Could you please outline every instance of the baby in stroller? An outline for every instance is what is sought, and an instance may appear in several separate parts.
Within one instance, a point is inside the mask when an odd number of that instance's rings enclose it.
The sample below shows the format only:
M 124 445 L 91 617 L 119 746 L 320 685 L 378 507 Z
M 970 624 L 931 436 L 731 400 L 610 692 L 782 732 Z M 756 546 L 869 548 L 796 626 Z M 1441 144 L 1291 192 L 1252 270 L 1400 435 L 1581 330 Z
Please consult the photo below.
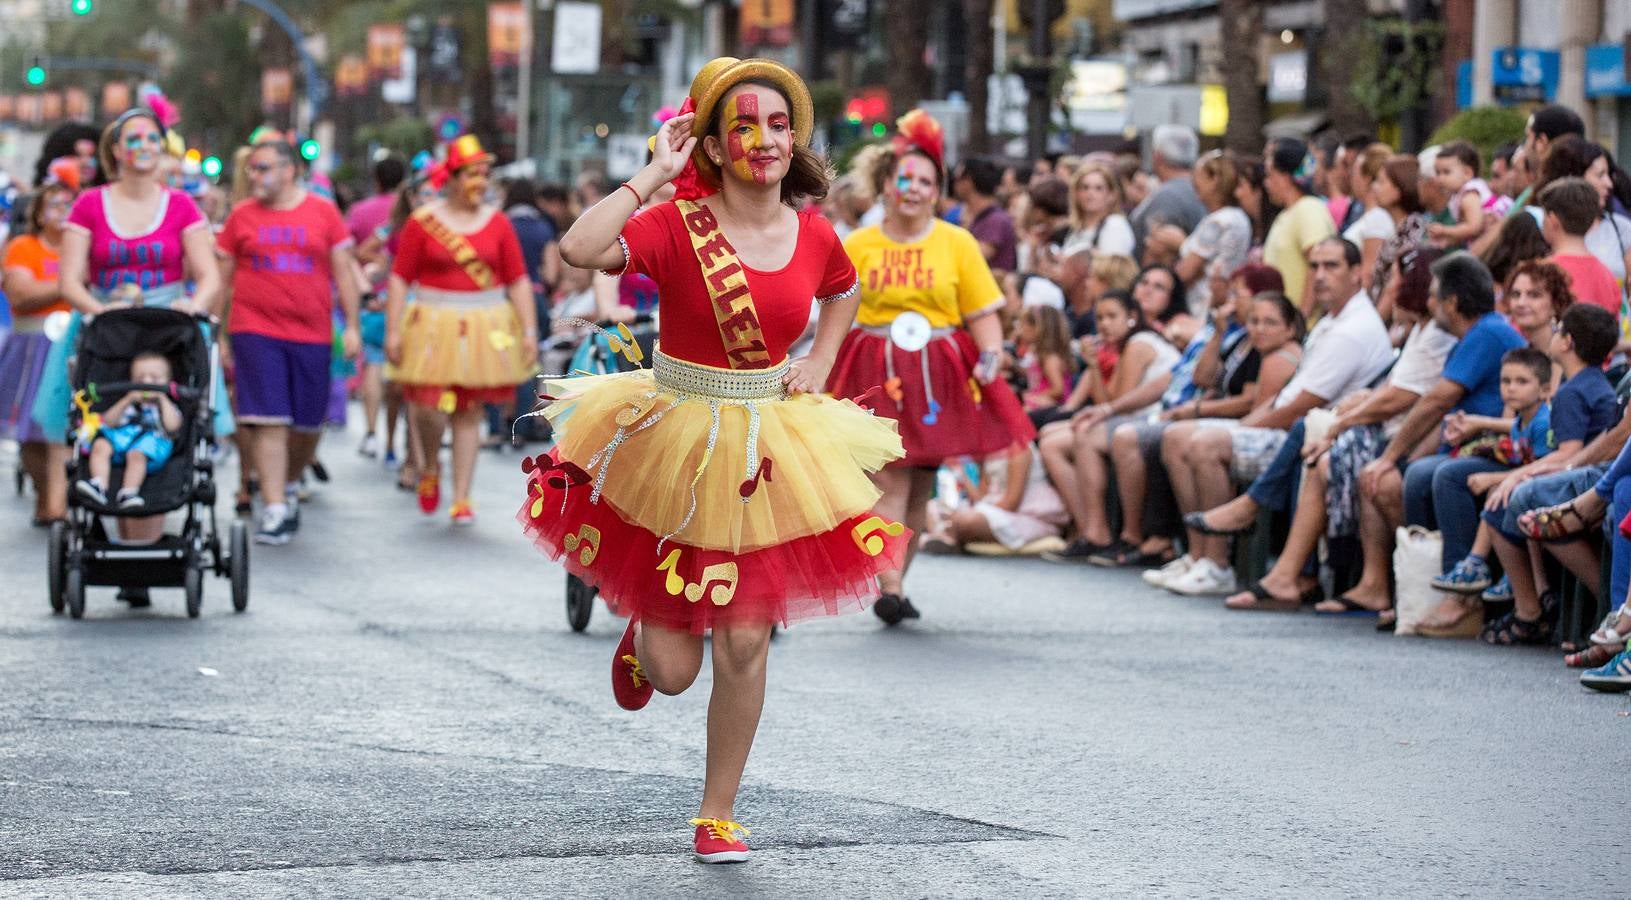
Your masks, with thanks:
M 76 483 L 76 490 L 99 505 L 108 506 L 106 494 L 112 466 L 125 465 L 122 483 L 115 499 L 119 509 L 134 509 L 145 505 L 140 490 L 147 474 L 159 470 L 169 459 L 173 450 L 173 435 L 182 427 L 183 419 L 180 409 L 163 391 L 130 391 L 102 413 L 102 420 L 118 424 L 98 429 L 91 443 L 88 464 L 90 477 Z M 131 382 L 161 387 L 172 383 L 172 372 L 169 360 L 163 354 L 148 352 L 137 355 L 131 362 L 129 376 Z

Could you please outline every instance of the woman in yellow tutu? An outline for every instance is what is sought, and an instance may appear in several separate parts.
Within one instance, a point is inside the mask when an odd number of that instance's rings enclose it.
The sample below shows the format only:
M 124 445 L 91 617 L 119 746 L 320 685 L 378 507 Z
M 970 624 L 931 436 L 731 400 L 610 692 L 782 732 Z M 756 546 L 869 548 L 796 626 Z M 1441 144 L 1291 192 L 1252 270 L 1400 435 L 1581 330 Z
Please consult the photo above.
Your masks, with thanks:
M 703 661 L 703 633 L 712 630 L 713 672 L 705 782 L 695 833 L 695 854 L 705 862 L 743 861 L 749 851 L 732 816 L 736 794 L 762 709 L 771 625 L 866 608 L 879 573 L 899 565 L 908 538 L 902 526 L 871 514 L 879 495 L 868 475 L 903 453 L 893 426 L 854 403 L 818 394 L 858 306 L 856 274 L 828 221 L 792 204 L 825 196 L 831 172 L 808 147 L 814 117 L 808 91 L 796 74 L 772 60 L 712 60 L 697 74 L 680 114 L 662 125 L 648 167 L 582 216 L 560 242 L 562 257 L 573 266 L 650 275 L 663 296 L 660 341 L 649 370 L 544 382 L 546 393 L 560 397 L 545 410 L 560 440 L 552 454 L 527 463 L 530 493 L 519 518 L 542 550 L 600 589 L 612 609 L 631 618 L 612 665 L 613 694 L 625 709 L 640 709 L 655 690 L 677 695 L 692 684 Z M 812 297 L 822 303 L 814 347 L 807 357 L 789 359 L 788 350 L 808 324 Z M 654 192 L 673 181 L 677 198 L 630 217 Z M 626 354 L 640 355 L 625 331 Z
M 445 199 L 422 206 L 412 214 L 403 228 L 388 287 L 386 353 L 413 413 L 413 431 L 421 444 L 423 465 L 418 486 L 420 509 L 433 515 L 440 504 L 439 454 L 443 432 L 452 425 L 453 499 L 450 514 L 454 525 L 474 524 L 474 510 L 469 498 L 480 438 L 479 430 L 484 403 L 510 403 L 516 386 L 530 377 L 537 357 L 538 335 L 533 298 L 518 240 L 506 216 L 484 202 L 492 159 L 472 134 L 455 139 L 433 180 L 446 179 Z M 406 304 L 410 286 L 416 286 L 414 304 Z

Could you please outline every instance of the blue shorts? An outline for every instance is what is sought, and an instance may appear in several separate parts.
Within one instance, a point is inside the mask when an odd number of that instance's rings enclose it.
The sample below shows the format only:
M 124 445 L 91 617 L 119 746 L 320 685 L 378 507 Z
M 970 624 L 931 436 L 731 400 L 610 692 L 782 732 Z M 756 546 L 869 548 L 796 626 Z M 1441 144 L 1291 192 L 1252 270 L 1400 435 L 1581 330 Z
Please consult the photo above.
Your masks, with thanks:
M 238 420 L 250 425 L 282 425 L 305 431 L 318 431 L 323 425 L 328 405 L 333 351 L 331 342 L 307 343 L 284 340 L 251 333 L 231 334 L 231 345 L 236 364 L 236 396 Z
M 113 448 L 113 464 L 123 465 L 129 452 L 141 453 L 146 459 L 146 472 L 152 473 L 163 467 L 170 457 L 173 450 L 173 441 L 150 428 L 137 424 L 132 424 L 100 429 L 98 438 L 106 439 Z

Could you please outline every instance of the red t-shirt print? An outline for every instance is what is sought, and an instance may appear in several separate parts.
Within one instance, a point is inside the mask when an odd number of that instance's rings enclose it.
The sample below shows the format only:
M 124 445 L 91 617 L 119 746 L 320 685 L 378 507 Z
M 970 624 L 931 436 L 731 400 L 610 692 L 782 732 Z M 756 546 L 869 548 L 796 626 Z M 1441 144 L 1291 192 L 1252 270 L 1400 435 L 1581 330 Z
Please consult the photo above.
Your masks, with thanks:
M 332 339 L 333 281 L 331 251 L 352 241 L 336 207 L 324 199 L 309 194 L 300 204 L 290 210 L 276 210 L 252 199 L 235 206 L 217 240 L 219 248 L 234 260 L 229 332 L 248 333 L 299 343 L 330 343 Z

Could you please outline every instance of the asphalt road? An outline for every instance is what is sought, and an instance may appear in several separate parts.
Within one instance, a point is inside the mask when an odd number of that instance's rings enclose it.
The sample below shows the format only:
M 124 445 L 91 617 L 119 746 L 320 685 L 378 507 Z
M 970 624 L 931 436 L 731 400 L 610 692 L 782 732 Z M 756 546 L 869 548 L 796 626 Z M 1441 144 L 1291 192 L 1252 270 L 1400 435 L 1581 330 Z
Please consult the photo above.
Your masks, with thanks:
M 178 591 L 158 593 L 153 610 L 133 612 L 96 589 L 84 622 L 50 616 L 45 597 L 45 535 L 28 527 L 28 501 L 0 497 L 0 896 L 42 897 L 663 896 L 1626 896 L 1625 770 L 1631 755 L 1631 698 L 1583 691 L 1555 653 L 1377 635 L 1366 621 L 1226 612 L 1216 603 L 1148 590 L 1134 574 L 1007 560 L 925 559 L 908 584 L 925 619 L 887 632 L 869 615 L 798 625 L 773 645 L 768 705 L 737 816 L 755 830 L 748 866 L 706 868 L 689 860 L 689 826 L 700 787 L 708 674 L 688 693 L 627 714 L 612 703 L 606 665 L 622 625 L 600 608 L 585 636 L 567 630 L 561 571 L 538 556 L 510 518 L 523 490 L 517 455 L 482 456 L 476 528 L 454 532 L 353 454 L 355 435 L 332 435 L 323 455 L 336 477 L 306 508 L 301 535 L 286 548 L 255 548 L 250 611 L 232 614 L 224 579 L 208 581 L 203 619 L 186 620 Z

